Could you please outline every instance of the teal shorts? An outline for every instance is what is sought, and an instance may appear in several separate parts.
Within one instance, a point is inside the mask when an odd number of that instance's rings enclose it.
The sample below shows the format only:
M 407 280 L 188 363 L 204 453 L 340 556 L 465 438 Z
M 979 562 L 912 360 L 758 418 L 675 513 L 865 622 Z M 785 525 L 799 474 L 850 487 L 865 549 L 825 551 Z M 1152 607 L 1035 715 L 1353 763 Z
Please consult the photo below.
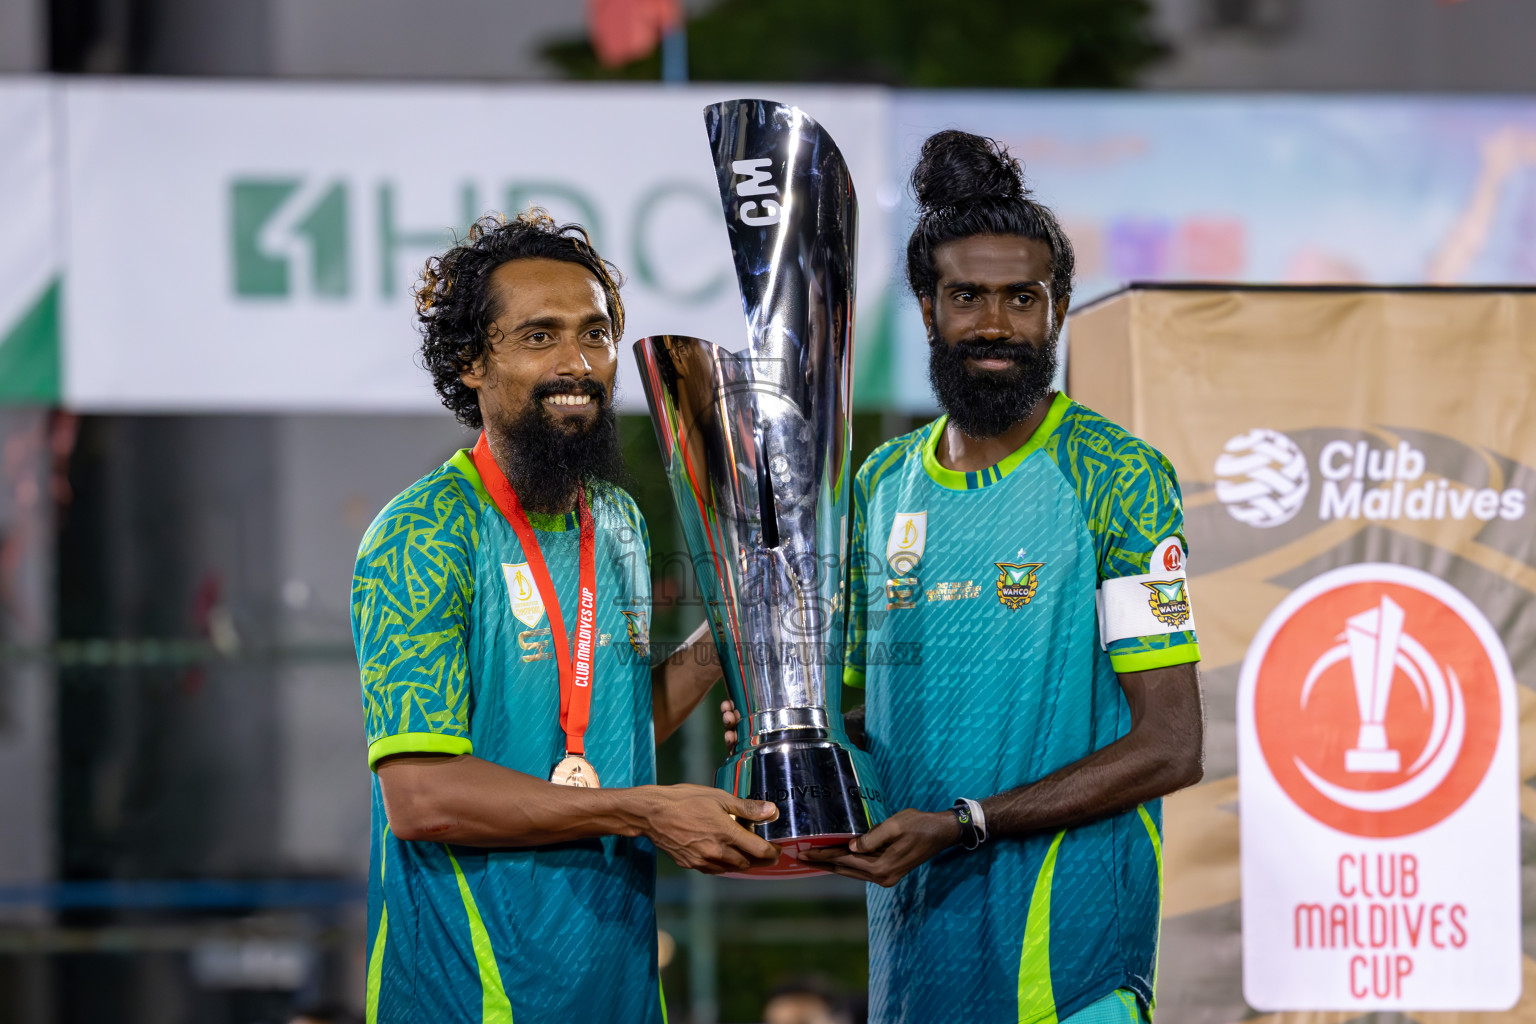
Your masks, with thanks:
M 1143 1024 L 1146 1020 L 1141 1011 L 1136 997 L 1127 990 L 1116 990 L 1102 998 L 1065 1020 L 1060 1024 Z

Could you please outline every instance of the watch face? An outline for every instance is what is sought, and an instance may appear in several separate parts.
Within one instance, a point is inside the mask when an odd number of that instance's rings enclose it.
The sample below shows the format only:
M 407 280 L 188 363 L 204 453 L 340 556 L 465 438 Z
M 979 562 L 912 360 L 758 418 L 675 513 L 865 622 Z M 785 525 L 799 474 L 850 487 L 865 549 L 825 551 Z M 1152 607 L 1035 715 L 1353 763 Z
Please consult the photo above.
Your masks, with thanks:
M 979 839 L 970 810 L 969 805 L 963 801 L 958 801 L 952 808 L 961 827 L 961 842 L 964 848 L 969 850 L 974 849 L 979 845 Z

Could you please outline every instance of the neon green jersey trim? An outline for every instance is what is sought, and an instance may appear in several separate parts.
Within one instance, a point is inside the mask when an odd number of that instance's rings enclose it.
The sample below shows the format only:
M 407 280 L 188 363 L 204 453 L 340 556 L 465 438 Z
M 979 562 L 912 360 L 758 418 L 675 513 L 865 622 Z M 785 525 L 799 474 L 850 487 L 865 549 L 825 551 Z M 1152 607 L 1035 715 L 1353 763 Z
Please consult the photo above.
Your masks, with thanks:
M 947 415 L 940 417 L 930 425 L 928 434 L 923 443 L 923 467 L 931 478 L 940 485 L 953 490 L 967 490 L 976 489 L 998 482 L 1014 470 L 1031 454 L 1040 449 L 1059 426 L 1072 401 L 1062 392 L 1057 392 L 1044 419 L 1031 436 L 1022 446 L 993 466 L 979 471 L 965 472 L 948 469 L 939 463 L 936 456 L 937 445 L 947 423 Z
M 382 758 L 399 754 L 434 754 L 463 755 L 472 753 L 472 743 L 468 737 L 432 733 L 408 732 L 381 737 L 370 745 L 368 751 L 368 763 L 371 771 Z
M 369 962 L 366 985 L 365 1024 L 376 1024 L 379 997 L 382 981 L 382 968 L 387 937 L 387 902 L 381 906 L 381 918 L 374 942 L 374 949 Z M 387 866 L 387 845 L 381 845 L 382 854 L 380 860 L 380 882 L 384 879 Z
M 460 449 L 448 460 L 448 464 L 465 476 L 470 482 L 476 493 L 487 506 L 494 508 L 494 504 L 473 461 L 471 451 L 467 449 Z M 552 532 L 561 532 L 575 528 L 575 513 L 555 514 L 546 514 L 534 512 L 526 512 L 529 522 L 535 529 Z
M 865 671 L 852 667 L 845 667 L 843 675 L 843 685 L 854 688 L 863 689 L 865 685 Z
M 494 504 L 473 461 L 470 449 L 460 449 L 449 459 L 447 464 L 457 470 L 468 479 L 477 494 L 485 505 L 494 507 Z
M 1156 827 L 1144 805 L 1138 807 L 1138 813 L 1148 833 L 1153 849 L 1156 863 L 1159 889 L 1159 905 L 1157 937 L 1155 944 L 1156 953 L 1154 959 L 1153 992 L 1149 1007 L 1149 1016 L 1156 1008 L 1156 987 L 1160 964 L 1161 912 L 1164 890 L 1164 877 L 1163 854 L 1161 840 Z
M 1110 659 L 1113 669 L 1118 673 L 1127 673 L 1144 671 L 1196 662 L 1200 660 L 1199 643 L 1187 643 L 1152 651 L 1129 652 L 1121 654 L 1111 653 Z
M 387 937 L 388 914 L 387 904 L 382 908 L 379 926 L 375 937 L 373 952 L 368 966 L 365 1016 L 366 1024 L 373 1024 L 377 1021 L 378 1007 L 382 978 L 382 968 Z
M 459 863 L 449 847 L 444 843 L 443 848 L 452 863 L 469 924 L 472 945 L 482 987 L 482 1024 L 512 1024 L 513 1018 L 509 1000 L 503 985 L 492 946 L 482 918 Z
M 1040 868 L 1031 899 L 1022 946 L 1018 987 L 1018 1024 L 1057 1024 L 1050 965 L 1050 933 L 1051 893 L 1055 866 L 1059 849 L 1067 832 L 1061 831 L 1054 839 Z
M 658 989 L 662 1018 L 662 1024 L 668 1024 L 668 1015 L 664 992 L 664 987 L 661 981 L 660 975 L 658 973 Z

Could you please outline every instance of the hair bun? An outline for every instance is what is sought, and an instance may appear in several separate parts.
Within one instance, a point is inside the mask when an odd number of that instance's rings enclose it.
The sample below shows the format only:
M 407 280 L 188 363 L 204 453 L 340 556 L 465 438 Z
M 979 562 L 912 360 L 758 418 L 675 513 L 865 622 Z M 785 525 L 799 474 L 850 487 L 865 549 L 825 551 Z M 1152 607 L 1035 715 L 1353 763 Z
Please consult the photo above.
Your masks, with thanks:
M 945 130 L 930 136 L 923 145 L 919 159 L 911 174 L 911 186 L 918 203 L 924 211 L 963 205 L 985 199 L 1002 200 L 1025 198 L 1029 195 L 1019 162 L 1010 155 L 1006 147 L 992 139 L 957 130 Z

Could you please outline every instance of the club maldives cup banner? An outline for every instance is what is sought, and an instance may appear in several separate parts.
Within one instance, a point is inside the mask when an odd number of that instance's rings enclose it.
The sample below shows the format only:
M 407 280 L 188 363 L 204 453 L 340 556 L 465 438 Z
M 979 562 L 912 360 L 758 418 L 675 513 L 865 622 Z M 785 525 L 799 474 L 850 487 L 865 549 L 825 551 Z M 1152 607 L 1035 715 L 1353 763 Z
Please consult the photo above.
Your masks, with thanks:
M 1326 572 L 1293 591 L 1263 624 L 1240 676 L 1238 717 L 1244 852 L 1244 982 L 1249 1002 L 1261 1008 L 1405 1007 L 1439 1009 L 1507 1009 L 1520 993 L 1518 850 L 1513 677 L 1498 634 L 1467 596 L 1429 573 L 1399 565 L 1363 563 Z
M 1211 755 L 1204 786 L 1170 800 L 1170 818 L 1208 792 L 1230 789 L 1240 817 L 1240 915 L 1243 997 L 1259 1011 L 1504 1011 L 1519 1007 L 1508 1019 L 1530 1019 L 1522 999 L 1520 681 L 1536 681 L 1536 431 L 1528 400 L 1536 386 L 1536 291 L 1164 287 L 1133 288 L 1084 310 L 1072 321 L 1069 389 L 1076 399 L 1117 419 L 1169 456 L 1184 488 L 1190 599 L 1199 609 Z M 1174 865 L 1181 836 L 1171 823 L 1167 843 Z M 1196 942 L 1231 941 L 1205 927 Z

